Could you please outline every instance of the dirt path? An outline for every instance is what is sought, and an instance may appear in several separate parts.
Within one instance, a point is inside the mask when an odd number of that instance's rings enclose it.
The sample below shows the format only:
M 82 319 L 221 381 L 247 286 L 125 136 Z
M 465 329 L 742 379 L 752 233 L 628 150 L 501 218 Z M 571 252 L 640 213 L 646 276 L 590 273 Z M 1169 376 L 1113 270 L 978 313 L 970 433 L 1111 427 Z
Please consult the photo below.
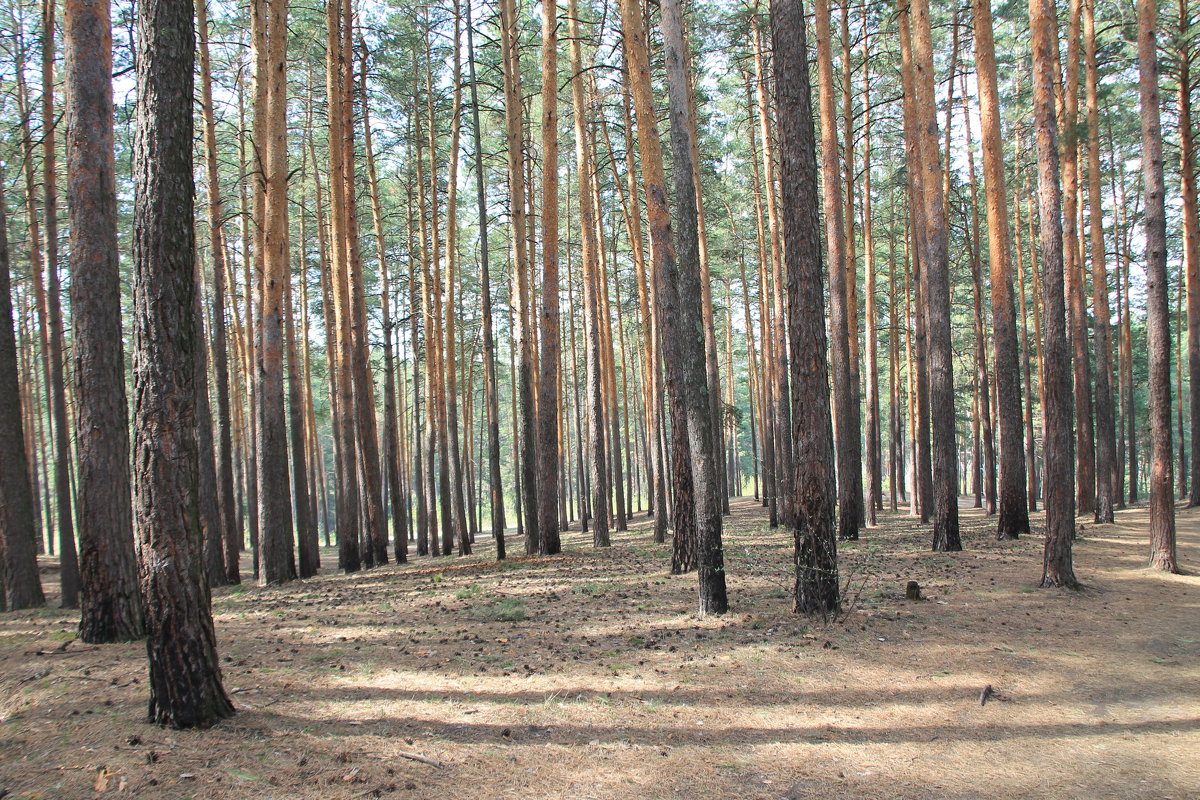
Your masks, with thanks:
M 760 508 L 743 500 L 726 528 L 732 614 L 715 620 L 694 617 L 694 576 L 665 576 L 667 547 L 650 543 L 644 520 L 600 552 L 579 532 L 568 534 L 563 557 L 489 564 L 487 545 L 472 559 L 423 559 L 350 577 L 331 575 L 279 589 L 218 589 L 214 602 L 225 680 L 241 713 L 208 732 L 172 732 L 144 724 L 145 660 L 141 644 L 89 647 L 72 640 L 76 618 L 58 611 L 0 615 L 0 789 L 29 798 L 666 798 L 1195 798 L 1200 788 L 1200 579 L 1145 571 L 1147 511 L 1122 511 L 1116 526 L 1085 527 L 1076 551 L 1077 572 L 1088 588 L 1080 594 L 1034 589 L 1040 570 L 1040 539 L 997 544 L 979 512 L 964 511 L 966 550 L 958 555 L 927 553 L 928 533 L 904 516 L 883 515 L 883 526 L 842 548 L 843 577 L 854 608 L 835 624 L 816 623 L 789 614 L 789 538 L 767 530 Z M 1200 511 L 1179 511 L 1180 561 L 1190 570 L 1200 565 Z M 928 599 L 916 604 L 902 599 L 906 580 L 919 580 Z M 983 686 L 992 685 L 997 696 L 980 706 Z

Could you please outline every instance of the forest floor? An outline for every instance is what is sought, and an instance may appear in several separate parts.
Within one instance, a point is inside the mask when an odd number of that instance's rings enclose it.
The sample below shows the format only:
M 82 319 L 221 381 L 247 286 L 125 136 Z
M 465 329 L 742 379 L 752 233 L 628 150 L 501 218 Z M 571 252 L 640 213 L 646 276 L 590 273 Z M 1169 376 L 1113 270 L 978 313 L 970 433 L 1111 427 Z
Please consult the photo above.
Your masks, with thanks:
M 1041 531 L 1014 543 L 996 543 L 981 512 L 963 509 L 964 552 L 929 553 L 929 532 L 904 515 L 883 514 L 880 527 L 840 547 L 848 612 L 836 621 L 815 621 L 790 614 L 790 536 L 768 530 L 761 507 L 739 499 L 725 529 L 731 613 L 714 619 L 695 616 L 695 575 L 667 576 L 669 546 L 653 544 L 643 517 L 608 550 L 595 550 L 579 530 L 566 534 L 562 556 L 491 562 L 489 541 L 472 558 L 419 559 L 350 576 L 334 575 L 335 553 L 323 551 L 327 575 L 277 589 L 246 585 L 215 590 L 214 608 L 224 679 L 239 713 L 208 731 L 178 733 L 146 724 L 146 657 L 142 644 L 91 647 L 74 640 L 76 615 L 57 610 L 0 614 L 0 794 L 26 798 L 543 798 L 1057 798 L 1181 800 L 1200 796 L 1200 578 L 1146 570 L 1148 511 L 1121 511 L 1116 526 L 1084 525 L 1074 553 L 1084 591 L 1040 590 Z M 1180 562 L 1191 571 L 1200 566 L 1200 510 L 1179 510 Z M 919 580 L 926 600 L 905 601 L 905 583 Z M 51 589 L 55 576 L 47 559 L 43 576 Z

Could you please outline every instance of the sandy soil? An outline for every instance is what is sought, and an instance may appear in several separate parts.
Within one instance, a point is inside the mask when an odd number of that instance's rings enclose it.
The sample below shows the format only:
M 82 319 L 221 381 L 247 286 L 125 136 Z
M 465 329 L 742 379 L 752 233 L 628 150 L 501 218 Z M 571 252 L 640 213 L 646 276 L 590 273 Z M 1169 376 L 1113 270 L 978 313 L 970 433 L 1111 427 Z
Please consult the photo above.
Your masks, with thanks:
M 145 724 L 146 662 L 141 644 L 91 647 L 74 640 L 75 616 L 57 610 L 0 615 L 0 793 L 29 798 L 768 798 L 1200 798 L 1200 579 L 1146 571 L 1146 509 L 1121 512 L 1117 526 L 1085 525 L 1076 550 L 1076 570 L 1088 587 L 1081 593 L 1039 589 L 1041 540 L 996 543 L 979 511 L 964 510 L 965 552 L 930 554 L 927 532 L 902 515 L 891 515 L 841 552 L 850 610 L 835 622 L 812 621 L 789 614 L 789 538 L 767 529 L 761 507 L 740 500 L 725 530 L 732 613 L 719 619 L 694 616 L 695 576 L 666 576 L 667 547 L 651 543 L 643 520 L 601 552 L 576 530 L 561 557 L 490 562 L 487 544 L 471 559 L 422 559 L 353 576 L 330 575 L 280 588 L 217 589 L 214 606 L 225 680 L 240 713 L 207 732 L 176 732 Z M 1179 510 L 1180 560 L 1188 568 L 1200 564 L 1200 511 Z M 903 599 L 907 580 L 920 581 L 927 599 L 917 604 Z M 981 691 L 989 684 L 996 694 L 981 706 Z

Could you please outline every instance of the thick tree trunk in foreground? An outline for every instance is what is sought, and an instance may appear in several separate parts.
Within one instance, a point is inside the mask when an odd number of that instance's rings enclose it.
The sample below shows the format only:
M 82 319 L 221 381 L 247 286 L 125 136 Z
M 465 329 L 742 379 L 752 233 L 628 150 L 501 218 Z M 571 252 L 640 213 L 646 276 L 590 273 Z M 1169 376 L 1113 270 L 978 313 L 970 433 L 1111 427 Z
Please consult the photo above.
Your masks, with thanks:
M 812 199 L 817 190 L 816 140 L 814 130 L 802 0 L 774 0 L 771 4 L 772 35 L 775 51 L 776 98 L 780 125 L 781 195 L 785 224 L 783 232 L 788 283 L 790 341 L 793 357 L 791 364 L 794 464 L 794 497 L 789 505 L 794 537 L 795 583 L 794 610 L 799 613 L 827 615 L 838 612 L 839 599 L 834 508 L 833 440 L 828 391 L 828 376 L 819 217 Z
M 1074 443 L 1072 428 L 1072 380 L 1070 343 L 1068 339 L 1063 279 L 1062 198 L 1059 180 L 1058 132 L 1055 114 L 1054 83 L 1058 44 L 1053 0 L 1030 0 L 1029 9 L 1033 57 L 1034 116 L 1038 165 L 1042 304 L 1044 311 L 1044 365 L 1042 386 L 1044 425 L 1044 502 L 1046 513 L 1046 534 L 1042 586 L 1078 587 L 1072 561 L 1072 541 L 1074 537 L 1075 496 L 1073 491 Z
M 1157 8 L 1151 0 L 1138 0 L 1138 56 L 1145 211 L 1147 332 L 1149 355 L 1149 393 L 1151 444 L 1150 505 L 1150 567 L 1169 572 L 1177 572 L 1171 429 L 1169 305 L 1168 301 L 1165 196 L 1156 32 Z
M 82 595 L 81 638 L 91 643 L 138 639 L 144 631 L 135 568 L 132 509 L 130 505 L 129 432 L 121 325 L 120 279 L 117 243 L 117 200 L 114 168 L 111 29 L 108 4 L 71 0 L 64 7 L 64 33 L 66 50 L 68 198 L 71 218 L 70 239 L 76 394 L 76 425 L 79 462 L 78 493 Z
M 207 726 L 234 712 L 221 684 L 201 546 L 197 490 L 197 472 L 194 298 L 193 73 L 195 40 L 192 4 L 186 0 L 148 0 L 139 5 L 137 19 L 137 105 L 133 163 L 136 187 L 133 253 L 134 270 L 135 516 L 139 546 L 140 580 L 145 607 L 150 675 L 149 720 L 179 728 Z

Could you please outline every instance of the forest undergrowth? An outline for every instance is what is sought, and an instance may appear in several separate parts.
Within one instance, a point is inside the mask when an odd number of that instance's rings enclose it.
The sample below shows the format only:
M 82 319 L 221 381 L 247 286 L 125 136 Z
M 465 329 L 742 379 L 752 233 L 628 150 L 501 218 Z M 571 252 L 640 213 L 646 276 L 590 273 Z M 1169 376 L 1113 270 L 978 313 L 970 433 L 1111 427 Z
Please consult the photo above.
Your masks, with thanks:
M 27 798 L 817 798 L 1187 798 L 1200 782 L 1200 578 L 1145 569 L 1147 509 L 1119 511 L 1116 526 L 1081 525 L 1075 555 L 1084 591 L 1039 590 L 1041 514 L 1031 537 L 998 543 L 980 511 L 963 509 L 964 552 L 930 553 L 927 530 L 902 513 L 885 513 L 860 541 L 839 543 L 847 610 L 834 621 L 814 621 L 790 613 L 791 541 L 786 531 L 769 531 L 762 508 L 740 499 L 725 531 L 731 614 L 701 619 L 695 615 L 695 577 L 668 575 L 669 545 L 655 545 L 644 517 L 600 551 L 574 525 L 559 556 L 493 561 L 487 540 L 465 559 L 424 558 L 353 575 L 333 575 L 266 589 L 248 585 L 215 590 L 213 605 L 223 676 L 239 713 L 208 731 L 176 732 L 147 724 L 145 645 L 86 646 L 75 639 L 76 613 L 52 609 L 0 617 L 0 753 L 0 796 Z M 1181 563 L 1200 562 L 1200 512 L 1179 510 Z M 53 592 L 55 564 L 43 559 L 43 582 Z M 909 580 L 920 582 L 922 601 L 904 598 Z M 322 551 L 327 574 L 337 555 Z

